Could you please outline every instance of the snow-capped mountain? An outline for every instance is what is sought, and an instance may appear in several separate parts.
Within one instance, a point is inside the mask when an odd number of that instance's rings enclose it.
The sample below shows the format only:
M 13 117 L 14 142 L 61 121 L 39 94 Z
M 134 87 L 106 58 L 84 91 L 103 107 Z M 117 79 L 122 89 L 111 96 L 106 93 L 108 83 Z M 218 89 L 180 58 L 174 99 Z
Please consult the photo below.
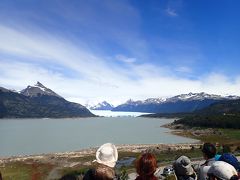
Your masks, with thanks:
M 166 101 L 171 102 L 179 101 L 180 100 L 184 101 L 199 100 L 209 99 L 213 99 L 217 100 L 226 99 L 225 97 L 218 95 L 212 94 L 208 94 L 203 92 L 199 93 L 194 93 L 190 92 L 189 94 L 183 94 L 179 95 L 166 99 Z
M 105 101 L 102 102 L 97 104 L 98 105 L 89 106 L 88 108 L 92 110 L 111 110 L 115 107 L 109 103 Z
M 144 99 L 144 103 L 148 104 L 155 103 L 162 103 L 166 101 L 166 98 L 149 98 L 145 100 Z
M 33 86 L 28 86 L 25 90 L 24 88 L 21 92 L 20 90 L 20 93 L 26 96 L 34 97 L 37 96 L 42 95 L 55 96 L 61 98 L 63 98 L 50 89 L 46 87 L 42 84 L 40 82 L 36 82 L 38 83 Z
M 91 113 L 88 109 L 80 104 L 70 102 L 66 100 L 54 92 L 50 89 L 44 86 L 39 82 L 33 86 L 29 86 L 20 93 L 0 87 L 0 118 L 57 118 L 80 117 L 94 117 L 95 115 Z
M 203 92 L 199 93 L 191 93 L 191 92 L 187 94 L 183 94 L 175 96 L 168 98 L 149 98 L 145 100 L 142 101 L 140 100 L 135 101 L 131 99 L 127 100 L 125 104 L 139 105 L 140 104 L 160 104 L 170 102 L 184 101 L 203 100 L 207 99 L 220 100 L 230 100 L 239 99 L 240 97 L 238 96 L 228 95 L 230 96 L 224 96 L 212 94 L 208 94 Z
M 240 99 L 240 97 L 236 96 L 223 96 L 201 92 L 202 93 L 193 93 L 183 94 L 168 98 L 151 98 L 141 101 L 134 101 L 130 99 L 125 103 L 120 105 L 113 109 L 113 111 L 132 111 L 141 112 L 160 113 L 170 113 L 175 112 L 173 113 L 182 112 L 191 112 L 208 106 L 213 103 L 223 100 L 229 100 Z

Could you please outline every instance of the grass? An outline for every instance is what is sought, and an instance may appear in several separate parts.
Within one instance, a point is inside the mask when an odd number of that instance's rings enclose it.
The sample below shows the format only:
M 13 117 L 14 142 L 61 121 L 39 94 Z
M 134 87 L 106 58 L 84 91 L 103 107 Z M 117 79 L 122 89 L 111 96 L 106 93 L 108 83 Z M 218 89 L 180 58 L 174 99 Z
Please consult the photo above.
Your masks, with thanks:
M 31 173 L 31 169 L 30 167 L 25 165 L 21 163 L 10 163 L 12 164 L 8 164 L 4 167 L 0 169 L 4 180 L 13 179 L 13 180 L 16 179 L 31 179 L 30 175 Z
M 71 162 L 86 162 L 91 161 L 95 159 L 95 156 L 91 155 L 88 155 L 83 157 L 78 157 L 70 158 L 69 156 L 68 161 Z
M 191 130 L 182 130 L 174 132 L 174 134 L 176 134 L 182 136 L 200 140 L 202 142 L 210 142 L 215 144 L 215 143 L 219 144 L 218 151 L 219 152 L 221 153 L 226 152 L 231 152 L 235 154 L 236 155 L 240 155 L 240 129 L 227 129 L 215 128 L 214 131 L 219 132 L 221 133 L 219 134 L 210 134 L 198 136 L 193 135 L 192 132 L 192 131 L 197 130 L 203 130 L 206 128 L 196 127 L 195 128 L 191 128 Z
M 48 174 L 53 167 L 52 165 L 48 164 L 44 164 L 38 163 L 28 164 L 21 162 L 12 162 L 5 165 L 5 166 L 0 168 L 0 170 L 2 174 L 4 180 L 14 180 L 25 179 L 40 180 L 45 179 Z
M 189 130 L 183 130 L 172 132 L 177 135 L 178 135 L 195 139 L 199 140 L 203 142 L 207 142 L 216 143 L 216 142 L 220 144 L 240 144 L 240 130 L 236 129 L 228 129 L 212 128 L 216 131 L 221 132 L 221 135 L 217 134 L 210 134 L 198 136 L 193 135 L 191 132 L 191 131 L 198 130 L 204 130 L 207 128 L 196 127 Z
M 119 152 L 118 157 L 118 159 L 122 159 L 128 157 L 133 157 L 137 158 L 142 154 L 138 152 Z
M 182 150 L 172 151 L 168 151 L 157 154 L 155 154 L 158 162 L 158 164 L 163 165 L 164 165 L 168 164 L 172 162 L 182 155 L 188 156 L 188 157 L 192 159 L 195 158 L 202 158 L 202 154 L 200 149 L 195 149 L 191 150 Z
M 240 141 L 240 130 L 232 129 L 221 129 L 221 130 L 225 135 L 225 136 L 229 138 L 229 139 L 236 140 Z

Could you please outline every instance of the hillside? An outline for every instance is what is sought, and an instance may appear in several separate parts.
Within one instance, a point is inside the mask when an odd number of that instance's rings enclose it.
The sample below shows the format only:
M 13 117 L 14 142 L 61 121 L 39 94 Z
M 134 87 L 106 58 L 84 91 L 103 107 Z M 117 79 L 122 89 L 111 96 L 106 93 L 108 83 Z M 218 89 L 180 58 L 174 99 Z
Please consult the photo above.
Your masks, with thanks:
M 142 115 L 142 117 L 163 118 L 179 118 L 172 124 L 181 124 L 186 125 L 192 127 L 201 127 L 222 128 L 227 128 L 240 129 L 240 99 L 235 99 L 237 100 L 228 100 L 222 101 L 212 104 L 211 105 L 200 110 L 188 113 L 156 113 L 144 115 Z
M 57 118 L 78 117 L 95 117 L 88 109 L 83 106 L 79 104 L 70 102 L 61 97 L 55 93 L 51 90 L 53 94 L 47 94 L 43 92 L 40 87 L 38 89 L 37 84 L 34 89 L 28 86 L 28 91 L 24 90 L 20 92 L 28 92 L 28 96 L 24 93 L 18 93 L 8 90 L 4 88 L 0 88 L 0 118 Z M 32 93 L 31 89 L 36 93 Z M 49 91 L 51 89 L 45 88 Z
M 192 127 L 195 126 L 206 127 L 210 127 L 217 128 L 215 127 L 222 128 L 229 128 L 240 129 L 240 100 L 231 100 L 227 101 L 224 101 L 213 104 L 208 107 L 198 111 L 196 111 L 192 114 L 187 116 L 185 116 L 181 119 L 175 122 L 175 124 L 182 124 L 187 125 Z
M 227 115 L 227 114 L 231 115 L 235 115 L 240 114 L 240 99 L 236 99 L 238 100 L 233 100 L 223 101 L 216 103 L 213 104 L 208 107 L 198 111 L 196 111 L 196 113 L 201 114 L 206 114 L 204 115 L 211 114 L 223 114 Z

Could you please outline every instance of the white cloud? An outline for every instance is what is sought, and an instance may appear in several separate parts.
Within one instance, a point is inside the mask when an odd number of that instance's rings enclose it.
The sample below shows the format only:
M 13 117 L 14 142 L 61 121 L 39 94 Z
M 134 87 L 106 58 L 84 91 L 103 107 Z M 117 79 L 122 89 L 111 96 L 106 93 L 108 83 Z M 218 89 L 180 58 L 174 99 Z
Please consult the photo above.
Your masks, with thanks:
M 214 73 L 210 73 L 198 79 L 191 80 L 174 75 L 174 71 L 167 67 L 159 67 L 150 63 L 140 64 L 124 56 L 119 56 L 129 63 L 126 67 L 118 66 L 108 61 L 102 56 L 97 56 L 92 52 L 70 42 L 65 39 L 60 38 L 51 34 L 41 34 L 37 35 L 29 32 L 23 32 L 4 26 L 0 26 L 0 53 L 9 55 L 7 58 L 3 56 L 0 57 L 0 86 L 8 88 L 21 89 L 30 84 L 34 84 L 38 80 L 59 94 L 69 100 L 76 101 L 83 104 L 87 102 L 97 102 L 106 100 L 116 105 L 125 101 L 130 98 L 137 100 L 152 97 L 165 97 L 183 93 L 194 92 L 203 92 L 218 94 L 233 94 L 240 95 L 240 76 L 232 80 L 223 74 Z M 63 67 L 65 71 L 58 71 L 58 69 L 53 69 L 48 66 L 50 64 Z M 183 71 L 189 71 L 189 69 L 183 66 L 178 68 Z M 74 73 L 68 77 L 69 72 Z M 27 59 L 23 61 L 20 59 Z
M 168 15 L 172 17 L 174 17 L 178 16 L 177 12 L 173 9 L 169 7 L 165 10 L 167 14 Z

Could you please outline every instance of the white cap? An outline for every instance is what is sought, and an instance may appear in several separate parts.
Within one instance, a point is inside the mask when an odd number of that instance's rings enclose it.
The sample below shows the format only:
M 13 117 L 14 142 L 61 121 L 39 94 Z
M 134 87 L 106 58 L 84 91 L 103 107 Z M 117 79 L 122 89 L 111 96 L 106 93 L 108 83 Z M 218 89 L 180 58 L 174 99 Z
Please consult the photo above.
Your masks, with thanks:
M 104 144 L 97 150 L 96 155 L 96 160 L 98 163 L 103 164 L 110 167 L 114 167 L 116 163 L 118 158 L 118 154 L 117 149 L 114 144 L 109 143 L 105 143 L 107 144 Z
M 237 172 L 233 166 L 223 161 L 218 161 L 214 162 L 211 166 L 208 166 L 204 167 L 204 171 L 208 173 L 206 174 L 212 174 L 217 177 L 221 179 L 226 180 L 230 179 L 233 175 L 237 175 Z

